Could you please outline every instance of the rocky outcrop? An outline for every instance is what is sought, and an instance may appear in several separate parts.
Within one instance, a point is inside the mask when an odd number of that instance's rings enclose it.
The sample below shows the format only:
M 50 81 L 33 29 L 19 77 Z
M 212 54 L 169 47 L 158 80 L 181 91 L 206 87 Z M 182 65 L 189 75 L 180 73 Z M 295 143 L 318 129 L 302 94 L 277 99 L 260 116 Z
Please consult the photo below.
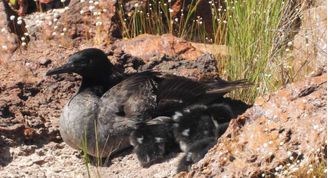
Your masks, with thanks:
M 227 131 L 218 141 L 217 145 L 209 151 L 202 161 L 194 165 L 189 173 L 180 173 L 180 177 L 210 177 L 214 176 L 223 177 L 265 177 L 278 176 L 285 177 L 292 176 L 294 171 L 297 172 L 302 169 L 306 171 L 310 169 L 309 164 L 317 165 L 327 157 L 327 74 L 325 74 L 287 85 L 276 92 L 260 97 L 255 102 L 254 106 L 246 111 L 246 112 L 235 120 L 231 121 Z M 320 174 L 325 175 L 324 170 Z M 303 177 L 299 175 L 295 177 Z

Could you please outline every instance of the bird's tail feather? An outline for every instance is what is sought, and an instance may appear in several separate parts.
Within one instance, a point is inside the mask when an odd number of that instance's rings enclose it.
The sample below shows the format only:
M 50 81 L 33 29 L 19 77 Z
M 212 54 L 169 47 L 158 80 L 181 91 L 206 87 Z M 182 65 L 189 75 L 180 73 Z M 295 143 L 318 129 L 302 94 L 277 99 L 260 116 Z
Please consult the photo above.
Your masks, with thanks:
M 253 83 L 248 81 L 249 80 L 243 79 L 242 80 L 238 80 L 230 82 L 222 80 L 220 80 L 216 82 L 202 82 L 205 84 L 209 86 L 210 86 L 210 90 L 206 91 L 206 94 L 224 93 L 227 93 L 233 90 L 241 88 L 246 88 L 251 86 L 254 85 Z

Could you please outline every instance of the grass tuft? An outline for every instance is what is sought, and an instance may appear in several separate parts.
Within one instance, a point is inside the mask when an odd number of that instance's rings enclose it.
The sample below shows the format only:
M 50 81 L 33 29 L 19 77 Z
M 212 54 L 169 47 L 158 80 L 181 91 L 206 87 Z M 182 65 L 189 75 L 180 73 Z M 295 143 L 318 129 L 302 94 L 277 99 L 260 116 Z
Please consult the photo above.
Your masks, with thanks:
M 268 1 L 262 0 L 260 1 L 236 1 L 232 3 L 227 3 L 227 7 L 226 14 L 228 27 L 228 38 L 229 54 L 232 56 L 221 61 L 219 68 L 222 76 L 226 76 L 227 80 L 234 80 L 242 78 L 246 78 L 255 83 L 255 86 L 250 88 L 232 92 L 231 96 L 252 104 L 257 97 L 274 91 L 287 84 L 299 80 L 301 76 L 297 76 L 293 66 L 293 56 L 291 52 L 292 48 L 289 46 L 295 34 L 295 30 L 299 27 L 301 12 L 294 10 L 301 7 L 294 1 L 285 1 L 281 0 L 273 1 Z

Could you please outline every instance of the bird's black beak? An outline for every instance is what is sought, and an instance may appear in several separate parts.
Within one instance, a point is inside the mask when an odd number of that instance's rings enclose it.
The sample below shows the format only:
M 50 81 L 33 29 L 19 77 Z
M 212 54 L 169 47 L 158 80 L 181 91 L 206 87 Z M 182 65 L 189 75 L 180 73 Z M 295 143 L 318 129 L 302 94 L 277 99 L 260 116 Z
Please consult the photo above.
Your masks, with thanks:
M 74 67 L 72 62 L 69 62 L 60 67 L 54 69 L 47 72 L 46 72 L 44 76 L 48 76 L 56 74 L 67 73 L 74 72 Z

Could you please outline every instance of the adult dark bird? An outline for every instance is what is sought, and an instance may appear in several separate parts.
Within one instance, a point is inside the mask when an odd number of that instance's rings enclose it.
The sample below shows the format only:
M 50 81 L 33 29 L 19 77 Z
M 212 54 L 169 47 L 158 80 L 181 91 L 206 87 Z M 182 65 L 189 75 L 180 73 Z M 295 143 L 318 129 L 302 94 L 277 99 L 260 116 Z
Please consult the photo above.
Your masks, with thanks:
M 207 104 L 219 98 L 228 92 L 235 89 L 250 86 L 247 82 L 243 80 L 229 82 L 221 80 L 209 82 L 194 81 L 187 78 L 170 75 L 161 76 L 159 72 L 152 72 L 148 71 L 129 75 L 120 74 L 113 64 L 110 62 L 104 52 L 98 49 L 90 48 L 75 53 L 70 56 L 67 63 L 60 67 L 49 71 L 45 75 L 47 76 L 57 74 L 74 72 L 82 76 L 82 83 L 76 94 L 72 97 L 63 110 L 59 122 L 60 132 L 63 139 L 67 144 L 76 149 L 83 149 L 83 144 L 87 146 L 87 153 L 93 156 L 106 157 L 113 152 L 118 151 L 131 146 L 129 139 L 130 133 L 137 128 L 137 126 L 159 116 L 171 116 L 176 111 L 194 103 Z

